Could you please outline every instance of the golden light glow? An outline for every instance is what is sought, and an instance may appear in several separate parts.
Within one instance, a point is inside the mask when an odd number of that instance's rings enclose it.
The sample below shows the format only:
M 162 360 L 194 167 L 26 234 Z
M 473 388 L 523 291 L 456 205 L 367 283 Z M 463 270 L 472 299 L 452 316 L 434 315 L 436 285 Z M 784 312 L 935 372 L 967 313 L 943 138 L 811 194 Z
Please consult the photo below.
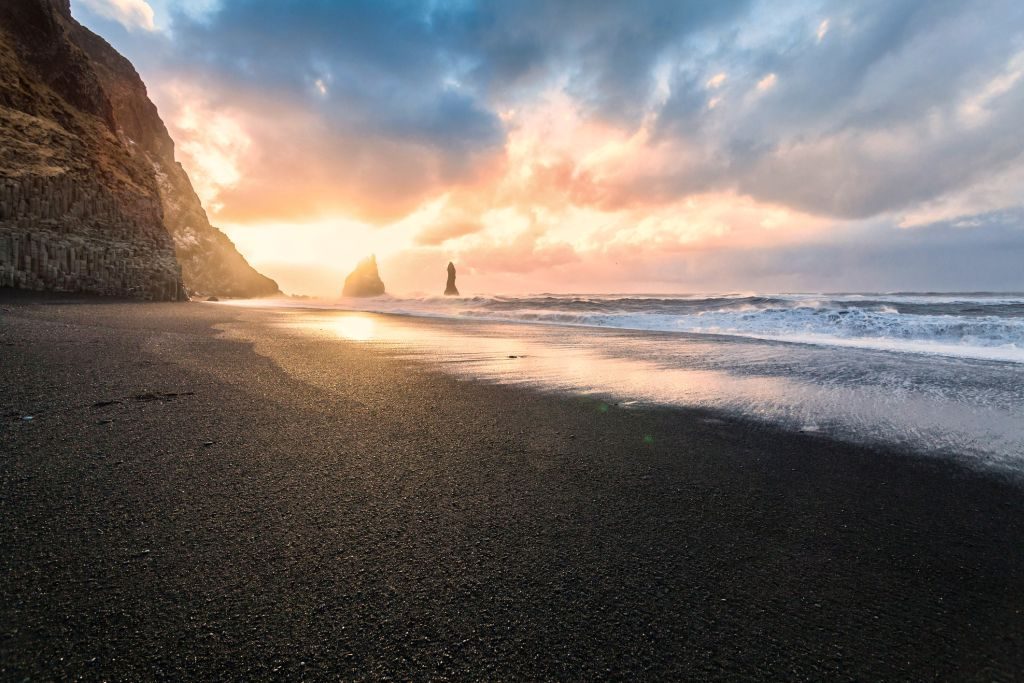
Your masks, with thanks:
M 756 87 L 758 91 L 766 91 L 774 87 L 777 82 L 777 75 L 773 73 L 770 73 L 765 76 L 757 83 Z
M 710 89 L 716 89 L 722 86 L 727 78 L 727 74 L 723 72 L 720 72 L 711 77 L 706 83 L 706 87 Z
M 548 92 L 540 106 L 507 114 L 507 140 L 501 160 L 478 174 L 473 184 L 438 184 L 395 220 L 370 221 L 375 205 L 387 197 L 363 196 L 340 178 L 335 185 L 312 184 L 279 194 L 278 200 L 302 207 L 311 217 L 298 220 L 266 220 L 241 212 L 243 219 L 224 220 L 222 194 L 259 176 L 263 182 L 289 185 L 289 162 L 279 164 L 287 149 L 267 160 L 267 150 L 253 150 L 246 119 L 211 107 L 196 92 L 180 87 L 181 107 L 174 121 L 182 159 L 212 217 L 257 268 L 277 279 L 286 292 L 338 297 L 344 277 L 366 254 L 376 254 L 389 294 L 432 293 L 439 270 L 449 259 L 456 262 L 469 285 L 465 291 L 559 288 L 554 278 L 560 270 L 574 270 L 579 278 L 593 278 L 626 264 L 680 250 L 730 246 L 779 245 L 821 229 L 825 221 L 732 192 L 682 193 L 683 200 L 652 187 L 651 179 L 682 177 L 707 153 L 693 143 L 654 139 L 651 120 L 630 131 L 587 116 L 561 91 Z M 709 89 L 720 89 L 727 76 L 720 72 L 707 81 Z M 775 84 L 775 74 L 768 74 L 757 87 L 763 91 Z M 283 119 L 276 128 L 288 130 L 300 125 Z M 721 95 L 710 99 L 708 108 L 720 106 Z M 234 194 L 230 217 L 240 214 Z M 347 193 L 340 204 L 327 204 L 341 193 Z M 527 280 L 514 274 L 534 272 Z
M 240 168 L 251 145 L 251 140 L 239 122 L 229 113 L 213 109 L 197 92 L 179 84 L 170 86 L 182 107 L 170 121 L 173 138 L 178 141 L 176 148 L 177 159 L 187 168 L 192 185 L 207 211 L 215 215 L 223 206 L 219 199 L 220 191 L 237 185 L 242 177 Z
M 342 338 L 354 341 L 369 341 L 375 338 L 376 330 L 376 323 L 374 317 L 366 315 L 352 314 L 330 319 L 327 323 L 331 331 Z
M 827 34 L 829 30 L 830 24 L 830 20 L 827 18 L 820 22 L 816 32 L 816 38 L 818 43 L 821 43 Z

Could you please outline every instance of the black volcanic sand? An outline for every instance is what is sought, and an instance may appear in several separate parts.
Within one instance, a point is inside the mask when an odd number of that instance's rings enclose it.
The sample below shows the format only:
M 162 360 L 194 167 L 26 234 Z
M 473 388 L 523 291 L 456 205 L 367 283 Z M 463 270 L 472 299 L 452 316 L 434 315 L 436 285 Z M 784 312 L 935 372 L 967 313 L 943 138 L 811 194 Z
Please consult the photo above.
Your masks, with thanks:
M 453 380 L 354 343 L 304 340 L 266 329 L 267 351 L 224 337 L 216 325 L 257 332 L 275 314 L 206 304 L 130 304 L 10 297 L 0 302 L 0 674 L 4 680 L 229 678 L 578 679 L 610 678 L 947 679 L 1009 680 L 1024 670 L 1024 498 L 1020 485 L 932 458 L 871 450 L 678 411 L 602 409 L 598 401 Z

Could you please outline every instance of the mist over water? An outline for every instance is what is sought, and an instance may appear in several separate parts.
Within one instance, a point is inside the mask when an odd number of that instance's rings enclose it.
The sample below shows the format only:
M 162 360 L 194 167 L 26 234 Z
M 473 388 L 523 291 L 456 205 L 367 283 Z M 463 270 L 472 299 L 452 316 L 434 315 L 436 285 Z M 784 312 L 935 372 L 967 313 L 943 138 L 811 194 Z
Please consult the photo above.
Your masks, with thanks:
M 818 433 L 854 442 L 890 446 L 965 460 L 979 466 L 1024 471 L 1024 296 L 992 294 L 938 295 L 923 294 L 851 295 L 718 296 L 714 297 L 563 296 L 400 299 L 387 297 L 316 305 L 286 304 L 281 326 L 295 332 L 370 345 L 463 378 L 528 386 L 565 393 L 596 395 L 622 407 L 650 404 L 705 409 L 724 416 L 756 420 L 800 431 Z M 353 313 L 354 308 L 403 316 Z

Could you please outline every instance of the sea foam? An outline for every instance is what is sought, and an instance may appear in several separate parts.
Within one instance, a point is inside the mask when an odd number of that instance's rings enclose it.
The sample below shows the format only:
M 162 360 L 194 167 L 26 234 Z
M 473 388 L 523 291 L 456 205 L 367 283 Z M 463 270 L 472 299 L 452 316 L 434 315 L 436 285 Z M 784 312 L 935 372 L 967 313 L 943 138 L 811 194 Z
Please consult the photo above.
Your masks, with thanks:
M 924 353 L 1024 363 L 1024 296 L 1000 294 L 910 294 L 891 295 L 869 294 L 794 294 L 763 296 L 744 294 L 674 296 L 644 295 L 548 295 L 521 297 L 499 296 L 399 298 L 347 299 L 323 307 L 417 316 L 598 327 L 644 331 L 735 336 L 783 342 L 870 348 L 898 352 Z

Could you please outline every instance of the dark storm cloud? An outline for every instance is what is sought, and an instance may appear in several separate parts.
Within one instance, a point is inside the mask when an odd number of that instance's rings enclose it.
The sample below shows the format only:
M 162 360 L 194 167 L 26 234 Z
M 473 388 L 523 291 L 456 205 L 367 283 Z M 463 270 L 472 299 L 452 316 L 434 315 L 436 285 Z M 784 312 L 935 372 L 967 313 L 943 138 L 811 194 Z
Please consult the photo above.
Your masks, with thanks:
M 432 24 L 426 5 L 415 3 L 369 2 L 281 2 L 277 0 L 228 0 L 213 14 L 199 21 L 179 13 L 174 20 L 174 38 L 182 64 L 198 72 L 236 86 L 248 86 L 305 104 L 337 128 L 348 133 L 370 133 L 437 147 L 450 155 L 461 155 L 502 145 L 504 136 L 500 119 L 472 92 L 459 83 L 461 64 L 469 56 L 453 51 Z
M 497 102 L 514 96 L 516 87 L 560 82 L 586 106 L 603 116 L 635 125 L 653 84 L 653 68 L 665 51 L 699 32 L 739 18 L 747 2 L 735 0 L 714 3 L 647 0 L 638 3 L 552 2 L 396 2 L 384 0 L 285 2 L 278 0 L 224 0 L 217 11 L 199 20 L 180 12 L 174 15 L 174 39 L 179 63 L 201 73 L 311 101 L 340 124 L 432 144 L 456 153 L 501 142 L 503 127 L 493 108 Z M 314 87 L 319 78 L 328 92 L 318 100 Z
M 637 125 L 655 85 L 655 69 L 671 52 L 685 50 L 689 41 L 709 30 L 727 30 L 729 21 L 739 21 L 750 3 L 743 0 L 731 0 L 711 3 L 647 0 L 633 3 L 597 3 L 589 2 L 505 4 L 505 15 L 500 23 L 508 35 L 517 35 L 517 27 L 530 24 L 528 17 L 542 17 L 543 24 L 533 24 L 532 40 L 549 47 L 549 58 L 567 81 L 567 90 L 588 110 L 604 118 L 627 125 Z

